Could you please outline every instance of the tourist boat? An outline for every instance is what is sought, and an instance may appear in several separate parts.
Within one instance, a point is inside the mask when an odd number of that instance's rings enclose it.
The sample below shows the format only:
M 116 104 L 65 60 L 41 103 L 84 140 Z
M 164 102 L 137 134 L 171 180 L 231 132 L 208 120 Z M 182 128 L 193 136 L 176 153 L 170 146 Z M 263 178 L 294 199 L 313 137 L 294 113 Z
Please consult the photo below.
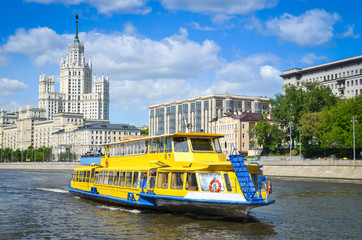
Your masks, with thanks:
M 102 156 L 86 156 L 81 158 L 81 165 L 76 168 L 68 188 L 71 193 L 81 197 L 112 205 L 161 211 L 168 212 L 194 214 L 195 215 L 245 219 L 252 208 L 269 205 L 276 201 L 268 199 L 271 192 L 271 183 L 263 175 L 262 166 L 255 162 L 245 163 L 241 155 L 237 154 L 235 150 L 228 157 L 222 153 L 219 140 L 224 135 L 203 133 L 177 133 L 173 134 L 124 141 L 103 145 L 103 151 Z

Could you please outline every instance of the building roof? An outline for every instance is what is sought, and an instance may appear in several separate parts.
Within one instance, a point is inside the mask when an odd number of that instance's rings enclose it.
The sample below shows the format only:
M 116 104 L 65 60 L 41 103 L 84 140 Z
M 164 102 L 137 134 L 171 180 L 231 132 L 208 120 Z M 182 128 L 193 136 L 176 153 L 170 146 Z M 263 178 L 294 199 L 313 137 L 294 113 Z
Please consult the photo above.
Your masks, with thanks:
M 150 105 L 149 108 L 155 108 L 160 106 L 169 105 L 175 105 L 186 102 L 202 101 L 203 100 L 213 98 L 220 98 L 224 99 L 231 98 L 229 99 L 238 98 L 242 98 L 246 100 L 255 100 L 266 101 L 270 101 L 270 98 L 264 97 L 258 96 L 260 97 L 255 97 L 247 96 L 232 94 L 224 93 L 226 94 L 217 94 L 213 93 L 215 94 L 211 94 L 195 97 L 178 100 L 162 103 Z
M 91 124 L 84 125 L 74 130 L 74 132 L 77 131 L 89 130 L 102 131 L 122 131 L 134 132 L 138 132 L 142 131 L 134 126 L 127 124 L 117 124 L 97 123 L 93 123 Z M 66 130 L 62 129 L 58 131 L 53 133 L 54 134 L 65 132 L 65 131 Z
M 296 68 L 285 70 L 282 75 L 279 76 L 284 77 L 286 77 L 298 74 L 301 74 L 306 72 L 315 71 L 323 69 L 332 67 L 339 66 L 342 64 L 346 64 L 355 62 L 362 61 L 362 55 L 357 55 L 359 56 L 356 56 L 348 58 L 330 62 L 313 66 L 308 67 L 304 68 Z

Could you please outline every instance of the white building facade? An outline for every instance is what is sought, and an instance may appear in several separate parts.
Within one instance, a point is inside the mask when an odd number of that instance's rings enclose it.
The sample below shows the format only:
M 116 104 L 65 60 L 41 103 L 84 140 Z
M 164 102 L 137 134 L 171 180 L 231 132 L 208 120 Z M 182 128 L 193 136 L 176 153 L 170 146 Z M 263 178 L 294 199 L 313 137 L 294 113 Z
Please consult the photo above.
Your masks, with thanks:
M 94 80 L 92 85 L 92 61 L 90 56 L 88 63 L 85 61 L 84 50 L 84 43 L 79 41 L 78 32 L 78 16 L 76 16 L 76 34 L 74 39 L 70 44 L 68 53 L 65 57 L 61 57 L 60 70 L 60 93 L 56 93 L 54 87 L 55 84 L 54 75 L 46 77 L 44 73 L 39 76 L 39 108 L 46 110 L 46 115 L 48 119 L 53 119 L 55 114 L 63 112 L 72 113 L 82 113 L 86 119 L 90 119 L 109 120 L 109 77 L 103 75 L 99 77 L 94 76 Z
M 212 94 L 208 95 L 192 98 L 154 105 L 149 106 L 149 132 L 151 136 L 166 134 L 170 134 L 178 132 L 184 132 L 188 131 L 193 132 L 211 132 L 211 128 L 210 121 L 223 117 L 224 113 L 233 112 L 269 113 L 270 103 L 270 99 L 265 97 L 254 97 L 224 94 Z
M 283 79 L 283 86 L 291 86 L 293 85 L 298 87 L 301 86 L 302 82 L 318 82 L 323 85 L 330 87 L 333 93 L 337 96 L 343 99 L 346 98 L 350 98 L 362 94 L 362 55 L 344 59 L 327 63 L 309 67 L 303 68 L 296 68 L 285 70 L 281 76 Z

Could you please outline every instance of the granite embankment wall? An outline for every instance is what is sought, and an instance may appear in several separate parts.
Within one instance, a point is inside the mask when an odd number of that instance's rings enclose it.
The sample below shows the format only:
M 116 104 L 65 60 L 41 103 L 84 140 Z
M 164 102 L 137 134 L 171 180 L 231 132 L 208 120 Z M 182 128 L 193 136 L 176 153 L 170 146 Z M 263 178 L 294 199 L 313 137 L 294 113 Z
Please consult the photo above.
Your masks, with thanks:
M 0 169 L 16 169 L 35 170 L 74 170 L 79 164 L 80 166 L 80 162 L 17 162 L 15 163 L 0 163 Z
M 314 178 L 346 179 L 362 180 L 362 160 L 295 160 L 260 160 L 255 162 L 257 162 L 263 166 L 263 171 L 266 176 L 283 177 L 291 177 Z
M 255 161 L 262 165 L 263 165 L 264 174 L 267 176 L 276 177 L 290 177 L 313 178 L 345 179 L 362 180 L 362 160 L 319 160 L 270 160 L 262 160 Z M 37 163 L 31 162 L 26 163 L 0 163 L 0 169 L 18 169 L 41 170 L 72 170 L 81 163 L 77 162 L 41 162 Z

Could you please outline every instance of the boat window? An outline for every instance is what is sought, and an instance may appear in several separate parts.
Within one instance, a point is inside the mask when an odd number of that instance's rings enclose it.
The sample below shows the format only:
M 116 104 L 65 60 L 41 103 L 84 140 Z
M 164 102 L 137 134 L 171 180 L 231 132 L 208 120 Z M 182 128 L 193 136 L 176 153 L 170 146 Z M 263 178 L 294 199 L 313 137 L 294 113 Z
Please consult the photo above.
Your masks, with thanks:
M 75 171 L 74 174 L 74 181 L 78 181 L 78 171 Z
M 72 178 L 72 181 L 76 181 L 76 173 L 78 172 L 74 171 Z
M 108 184 L 111 185 L 113 185 L 113 171 L 109 172 Z
M 91 177 L 90 175 L 91 179 L 92 184 L 94 180 L 95 169 L 93 168 L 91 172 Z
M 198 187 L 196 175 L 195 173 L 187 173 L 186 184 L 186 190 L 194 191 L 198 191 Z
M 141 172 L 141 176 L 140 174 L 141 178 L 141 183 L 140 188 L 146 188 L 147 186 L 147 172 Z
M 210 188 L 214 189 L 212 190 L 214 191 L 219 188 L 221 189 L 218 191 L 224 191 L 224 186 L 222 177 L 220 173 L 199 173 L 199 179 L 202 192 L 203 191 L 210 191 Z
M 229 175 L 228 173 L 224 173 L 225 184 L 227 189 L 227 191 L 231 192 L 232 190 L 232 188 Z
M 171 137 L 167 137 L 166 140 L 165 152 L 172 152 L 172 144 Z
M 89 182 L 90 172 L 91 171 L 87 171 L 86 174 L 86 182 Z
M 156 179 L 157 169 L 150 169 L 150 178 L 149 182 L 150 180 L 149 185 L 150 189 L 154 189 L 155 187 Z
M 131 187 L 132 185 L 132 172 L 127 172 L 126 175 L 126 185 L 127 187 Z
M 202 151 L 209 152 L 213 151 L 212 145 L 211 142 L 211 138 L 190 138 L 191 142 L 192 150 L 195 151 Z
M 216 152 L 218 153 L 222 153 L 221 147 L 220 146 L 219 139 L 215 138 L 214 139 L 214 147 Z
M 83 171 L 80 171 L 79 180 L 81 183 L 83 180 Z
M 142 141 L 142 150 L 143 148 L 142 153 L 143 153 L 147 154 L 148 152 L 148 141 L 144 141 L 143 143 Z
M 125 186 L 125 172 L 121 172 L 120 177 L 119 187 L 120 186 Z
M 101 171 L 100 174 L 98 183 L 101 184 L 102 184 L 103 180 L 103 173 L 105 172 Z
M 151 153 L 155 153 L 156 151 L 156 139 L 152 139 L 151 141 L 150 139 L 150 148 L 149 152 Z
M 157 141 L 158 145 L 157 148 L 157 152 L 159 153 L 163 153 L 164 151 L 164 138 L 158 138 Z
M 114 183 L 113 184 L 117 186 L 118 186 L 119 180 L 119 172 L 117 172 L 119 171 L 115 172 L 114 177 Z
M 138 188 L 139 182 L 139 172 L 134 172 L 133 175 L 133 188 Z
M 99 179 L 99 173 L 97 170 L 95 173 L 95 178 L 94 183 L 98 183 Z
M 157 188 L 161 188 L 166 189 L 168 188 L 168 177 L 169 173 L 161 172 L 158 173 L 157 184 Z
M 103 184 L 108 184 L 108 171 L 104 172 L 104 175 Z
M 183 189 L 184 177 L 184 173 L 172 173 L 171 176 L 171 189 L 179 189 L 179 190 Z
M 177 152 L 187 152 L 189 151 L 187 139 L 186 137 L 175 137 L 173 138 L 174 146 L 174 151 Z

